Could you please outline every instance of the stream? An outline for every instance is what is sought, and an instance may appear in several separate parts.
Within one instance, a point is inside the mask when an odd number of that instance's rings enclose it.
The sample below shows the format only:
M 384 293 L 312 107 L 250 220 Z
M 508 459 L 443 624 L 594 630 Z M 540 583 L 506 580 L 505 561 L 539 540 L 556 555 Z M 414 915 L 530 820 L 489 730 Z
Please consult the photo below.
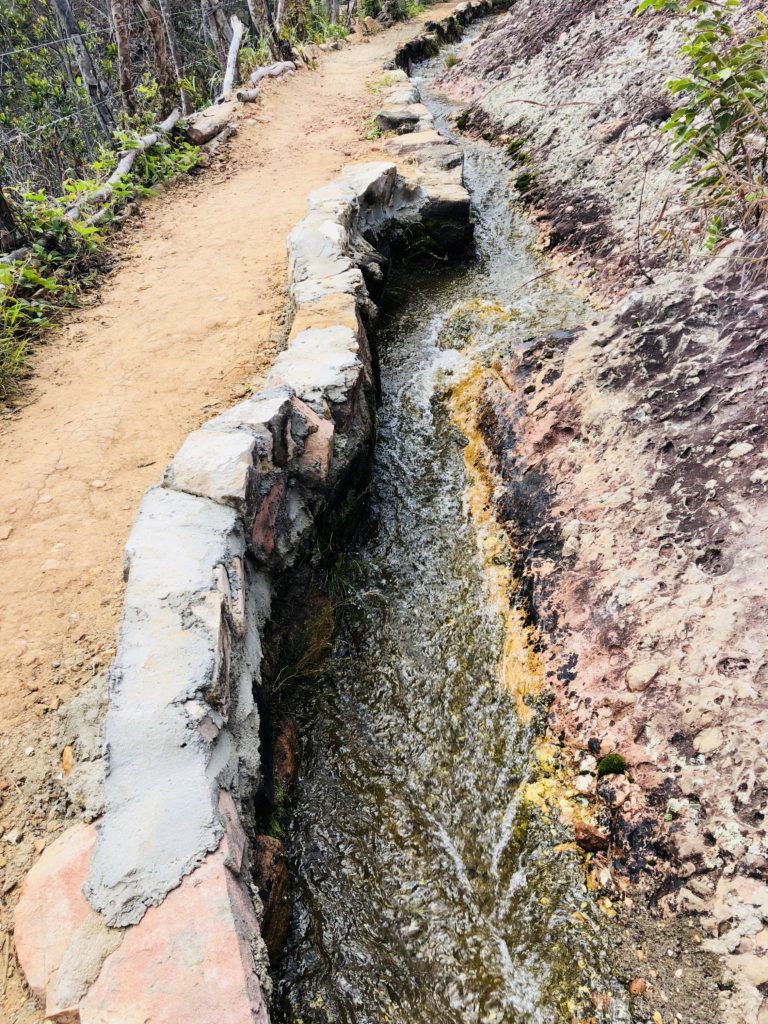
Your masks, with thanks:
M 484 142 L 465 141 L 465 179 L 473 197 L 477 255 L 468 265 L 393 280 L 379 338 L 382 392 L 378 434 L 366 516 L 340 560 L 334 641 L 321 676 L 287 691 L 284 700 L 298 727 L 301 743 L 299 779 L 289 799 L 285 835 L 294 881 L 294 910 L 290 933 L 275 975 L 273 1019 L 284 1024 L 492 1024 L 548 1024 L 586 1020 L 631 1021 L 621 987 L 611 977 L 607 921 L 585 892 L 582 856 L 570 849 L 557 849 L 569 836 L 521 799 L 532 770 L 534 731 L 519 721 L 514 698 L 497 681 L 503 639 L 501 617 L 488 599 L 476 537 L 465 507 L 466 479 L 461 438 L 446 411 L 445 391 L 473 367 L 548 330 L 574 327 L 586 319 L 589 311 L 568 287 L 551 276 L 527 285 L 547 268 L 533 250 L 534 232 L 513 205 L 503 154 Z M 442 132 L 451 135 L 453 107 L 429 85 L 444 66 L 446 52 L 418 68 L 418 82 Z M 592 995 L 612 991 L 611 1009 L 597 1013 Z

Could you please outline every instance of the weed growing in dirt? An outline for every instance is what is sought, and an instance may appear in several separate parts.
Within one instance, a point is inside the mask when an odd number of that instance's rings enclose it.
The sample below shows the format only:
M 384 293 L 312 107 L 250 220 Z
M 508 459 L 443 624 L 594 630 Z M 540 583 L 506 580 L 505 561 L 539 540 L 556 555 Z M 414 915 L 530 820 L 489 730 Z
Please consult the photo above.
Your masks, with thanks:
M 403 17 L 406 19 L 412 19 L 423 13 L 426 9 L 426 5 L 424 3 L 416 2 L 412 2 L 412 0 L 406 0 L 402 4 Z
M 677 0 L 644 0 L 637 9 L 639 14 L 647 10 L 669 11 L 676 15 L 695 14 L 698 18 L 693 31 L 680 52 L 691 64 L 687 75 L 667 83 L 669 91 L 683 101 L 661 128 L 670 134 L 675 158 L 673 169 L 690 168 L 692 175 L 690 190 L 694 206 L 706 216 L 708 247 L 713 248 L 737 227 L 752 229 L 762 226 L 768 211 L 768 16 L 756 11 L 756 24 L 746 38 L 736 39 L 732 16 L 741 6 L 739 0 L 723 0 L 719 3 L 700 0 L 682 3 Z
M 382 137 L 383 133 L 377 122 L 375 114 L 366 119 L 363 136 L 364 140 L 372 140 Z
M 448 53 L 444 59 L 444 63 L 446 68 L 451 68 L 455 66 L 459 63 L 459 57 L 454 53 Z

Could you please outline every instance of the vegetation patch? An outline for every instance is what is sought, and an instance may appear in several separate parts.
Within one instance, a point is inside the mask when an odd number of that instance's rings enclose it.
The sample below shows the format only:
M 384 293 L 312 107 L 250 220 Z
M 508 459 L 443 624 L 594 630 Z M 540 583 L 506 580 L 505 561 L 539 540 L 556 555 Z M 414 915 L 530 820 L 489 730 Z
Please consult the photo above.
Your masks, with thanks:
M 130 174 L 116 183 L 106 206 L 90 203 L 88 197 L 96 193 L 101 183 L 115 168 L 118 158 L 117 153 L 104 149 L 92 166 L 93 178 L 65 180 L 63 194 L 52 198 L 41 191 L 6 190 L 7 217 L 25 244 L 15 259 L 13 253 L 0 263 L 0 403 L 7 401 L 28 371 L 28 361 L 32 346 L 42 333 L 59 319 L 63 307 L 78 305 L 78 295 L 108 263 L 105 250 L 107 235 L 104 230 L 132 200 L 152 194 L 152 186 L 193 168 L 199 159 L 199 150 L 182 139 L 161 138 L 155 146 L 139 155 Z M 142 128 L 116 132 L 116 141 L 124 152 L 136 145 Z M 69 219 L 66 212 L 80 202 L 86 219 Z M 88 213 L 97 213 L 99 224 L 89 223 Z
M 621 775 L 626 774 L 627 766 L 625 759 L 618 753 L 613 752 L 601 758 L 598 762 L 596 770 L 598 779 L 610 775 Z
M 676 0 L 642 0 L 637 13 L 650 10 L 671 12 L 675 16 L 697 15 L 697 21 L 681 52 L 688 65 L 686 74 L 667 83 L 669 92 L 681 103 L 661 127 L 670 136 L 675 170 L 686 169 L 692 174 L 688 194 L 692 207 L 702 215 L 706 223 L 708 248 L 713 249 L 739 227 L 754 230 L 764 226 L 768 206 L 768 15 L 755 11 L 755 22 L 744 38 L 737 37 L 733 19 L 741 7 L 739 0 L 680 2 Z

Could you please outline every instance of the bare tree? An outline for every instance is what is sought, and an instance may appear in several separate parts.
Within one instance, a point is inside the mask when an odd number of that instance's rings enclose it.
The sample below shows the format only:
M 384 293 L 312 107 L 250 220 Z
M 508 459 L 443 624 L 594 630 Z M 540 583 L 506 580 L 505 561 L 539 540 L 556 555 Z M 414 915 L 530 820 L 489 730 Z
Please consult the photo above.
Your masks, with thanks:
M 203 25 L 207 35 L 216 53 L 218 61 L 224 72 L 227 62 L 228 49 L 232 36 L 232 30 L 222 10 L 222 5 L 216 0 L 201 0 L 201 6 Z
M 265 37 L 274 59 L 280 61 L 290 59 L 292 52 L 291 44 L 280 38 L 280 21 L 276 20 L 269 0 L 247 0 L 250 19 L 257 34 Z M 285 7 L 283 0 L 278 0 L 278 18 L 282 17 Z
M 182 112 L 185 116 L 192 112 L 193 107 L 191 98 L 181 85 L 184 78 L 184 64 L 174 24 L 166 0 L 157 0 L 158 6 L 165 31 L 168 44 L 168 49 L 176 82 L 180 90 L 180 99 Z
M 149 0 L 137 0 L 146 21 L 152 43 L 155 69 L 161 103 L 161 111 L 164 117 L 172 109 L 175 92 L 175 81 L 169 65 L 168 45 L 161 15 Z
M 124 0 L 110 0 L 111 11 L 117 46 L 117 60 L 120 89 L 125 110 L 130 114 L 135 112 L 135 104 L 128 19 Z
M 232 38 L 230 44 L 222 86 L 221 95 L 226 96 L 234 87 L 237 70 L 237 58 L 244 32 L 244 25 L 237 16 L 233 14 L 230 21 L 232 32 Z
M 99 123 L 106 134 L 111 134 L 115 127 L 114 116 L 108 101 L 109 95 L 91 57 L 78 25 L 70 0 L 53 0 L 57 13 L 74 52 L 81 78 L 93 105 Z

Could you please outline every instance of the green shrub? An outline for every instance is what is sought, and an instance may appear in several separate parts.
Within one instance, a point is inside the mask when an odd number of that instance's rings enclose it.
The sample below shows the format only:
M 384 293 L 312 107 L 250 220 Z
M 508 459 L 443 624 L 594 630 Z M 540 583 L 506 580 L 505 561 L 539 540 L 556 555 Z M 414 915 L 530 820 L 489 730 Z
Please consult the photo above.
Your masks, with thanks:
M 675 155 L 672 169 L 688 168 L 691 173 L 690 192 L 694 205 L 708 216 L 707 239 L 711 248 L 736 227 L 757 228 L 768 212 L 768 16 L 756 11 L 756 25 L 746 37 L 737 41 L 732 21 L 733 13 L 741 7 L 739 0 L 692 0 L 686 4 L 675 0 L 644 0 L 637 9 L 639 14 L 647 10 L 668 11 L 674 15 L 695 14 L 698 20 L 680 52 L 689 62 L 688 74 L 668 83 L 669 91 L 683 102 L 661 128 L 670 134 Z
M 0 264 L 0 404 L 8 399 L 18 381 L 25 374 L 30 344 L 54 323 L 62 306 L 75 304 L 78 289 L 86 274 L 95 270 L 94 256 L 104 243 L 102 228 L 125 204 L 138 196 L 150 194 L 153 185 L 188 171 L 198 162 L 199 149 L 169 135 L 138 156 L 129 175 L 117 182 L 98 227 L 87 223 L 89 216 L 99 210 L 98 205 L 89 205 L 87 199 L 109 175 L 117 164 L 118 154 L 105 148 L 91 167 L 94 178 L 65 180 L 63 194 L 53 199 L 41 192 L 17 191 L 10 196 L 16 221 L 29 245 L 29 253 L 22 259 Z M 135 119 L 133 127 L 115 132 L 115 144 L 121 151 L 135 147 L 139 136 L 147 130 L 147 124 Z M 83 199 L 83 217 L 72 222 L 65 217 L 66 210 Z

